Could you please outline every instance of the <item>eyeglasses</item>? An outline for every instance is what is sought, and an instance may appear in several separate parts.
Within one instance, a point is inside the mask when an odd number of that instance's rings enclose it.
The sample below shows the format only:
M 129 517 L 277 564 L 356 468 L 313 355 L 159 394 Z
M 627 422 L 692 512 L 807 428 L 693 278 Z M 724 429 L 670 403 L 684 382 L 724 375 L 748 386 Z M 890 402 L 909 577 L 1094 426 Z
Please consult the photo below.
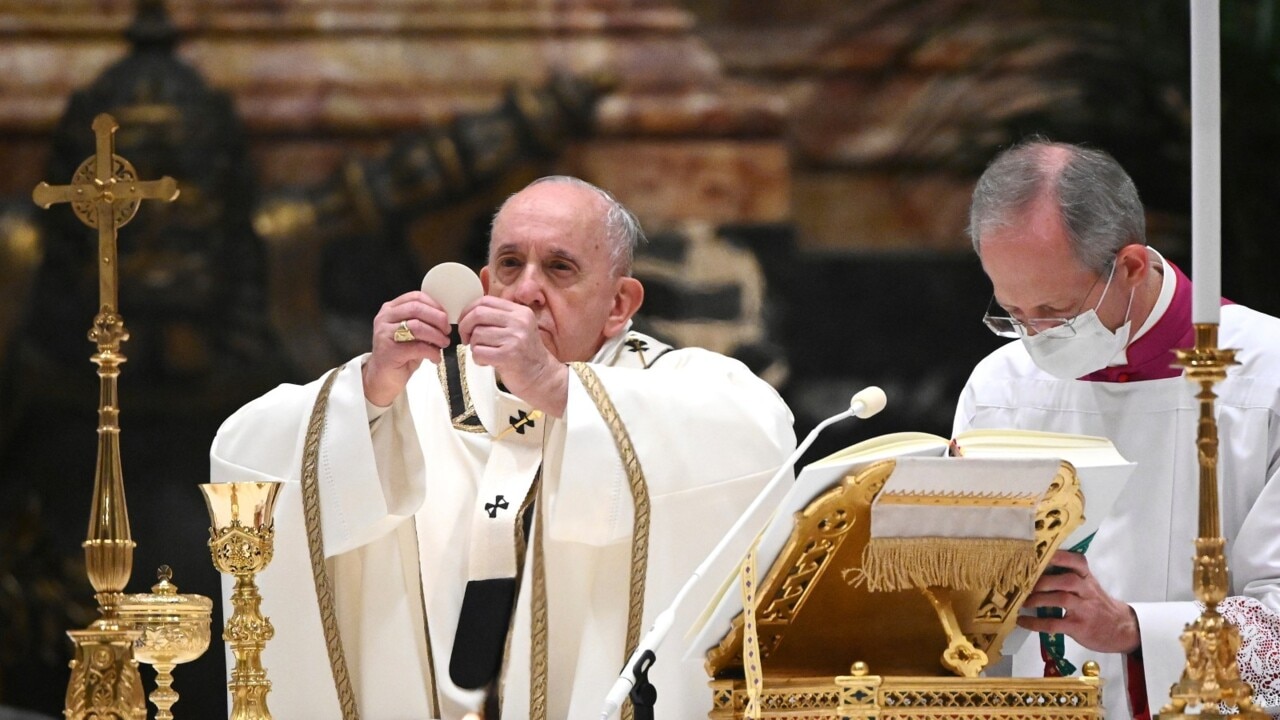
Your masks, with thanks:
M 993 294 L 983 318 L 984 324 L 996 335 L 1009 338 L 1021 338 L 1032 334 L 1055 338 L 1066 338 L 1075 336 L 1074 322 L 1081 314 L 1085 302 L 1101 278 L 1100 274 L 1081 300 L 1074 313 L 1068 317 L 1029 318 L 1025 320 L 1019 320 L 1009 315 L 1007 310 L 996 302 Z M 1100 306 L 1105 297 L 1114 273 L 1115 265 L 1114 260 L 1104 290 L 1093 310 Z

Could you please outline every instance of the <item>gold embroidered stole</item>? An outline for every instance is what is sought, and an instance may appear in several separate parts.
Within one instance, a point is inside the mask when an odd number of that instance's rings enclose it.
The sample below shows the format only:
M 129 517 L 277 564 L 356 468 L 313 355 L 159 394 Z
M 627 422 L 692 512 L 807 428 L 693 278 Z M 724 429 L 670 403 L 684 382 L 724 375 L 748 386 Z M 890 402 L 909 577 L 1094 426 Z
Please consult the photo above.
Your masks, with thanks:
M 612 435 L 630 485 L 634 508 L 630 577 L 630 592 L 625 650 L 622 659 L 623 664 L 629 659 L 639 642 L 643 615 L 645 582 L 648 560 L 650 513 L 649 496 L 642 468 L 626 428 L 598 377 L 588 364 L 577 362 L 569 365 L 578 376 Z M 634 709 L 629 701 L 622 707 L 623 720 L 632 720 Z M 538 556 L 535 546 L 535 564 Z
M 318 486 L 318 457 L 330 390 L 342 368 L 335 368 L 325 379 L 313 406 L 305 436 L 301 480 L 305 525 L 311 565 L 322 625 L 331 671 L 338 694 L 343 720 L 359 720 L 359 713 L 340 636 L 332 587 L 326 568 L 322 531 L 320 497 Z
M 331 388 L 342 368 L 335 368 L 325 379 L 314 403 L 305 435 L 302 463 L 301 483 L 304 519 L 311 565 L 323 632 L 331 671 L 337 692 L 343 720 L 359 720 L 360 716 L 341 639 L 334 596 L 325 561 L 322 527 L 322 515 L 318 482 L 318 467 L 319 451 Z M 432 692 L 432 714 L 439 716 L 439 701 L 437 695 L 429 627 L 424 627 L 430 688 Z M 426 622 L 426 599 L 422 597 L 424 620 Z
M 616 409 L 596 374 L 587 363 L 577 362 L 570 364 L 610 430 L 629 481 L 634 508 L 629 587 L 628 622 L 623 664 L 629 659 L 639 642 L 643 617 L 645 578 L 647 573 L 650 508 L 646 481 L 630 437 Z M 531 593 L 530 686 L 529 720 L 546 720 L 549 665 L 549 626 L 543 539 L 544 507 L 541 479 L 530 491 L 537 496 L 532 536 L 533 576 Z M 653 340 L 653 348 L 644 336 L 629 332 L 617 352 L 620 359 L 624 350 L 636 356 L 629 363 L 615 362 L 618 366 L 634 364 L 645 370 L 672 348 Z M 622 708 L 622 720 L 633 720 L 634 710 L 629 701 Z
M 332 586 L 325 563 L 318 483 L 319 451 L 331 387 L 341 369 L 337 368 L 326 377 L 314 404 L 306 432 L 302 462 L 303 509 L 313 575 L 330 665 L 344 720 L 359 720 L 358 706 L 342 644 Z M 598 377 L 587 363 L 576 362 L 571 364 L 612 435 L 629 482 L 634 510 L 630 566 L 628 619 L 623 663 L 628 659 L 639 643 L 643 616 L 645 581 L 648 563 L 650 509 L 647 484 L 629 434 Z M 536 481 L 522 505 L 522 511 L 532 497 L 536 497 L 532 537 L 533 573 L 531 620 L 530 720 L 546 720 L 549 665 L 548 610 L 543 542 L 544 506 L 541 481 Z M 454 428 L 468 432 L 485 432 L 477 423 L 463 369 L 459 368 L 458 387 L 451 387 L 445 363 L 441 363 L 439 376 L 447 399 L 468 409 L 453 415 Z M 672 348 L 655 342 L 652 349 L 644 337 L 630 333 L 623 344 L 628 352 L 635 354 L 640 368 L 647 368 Z M 429 629 L 426 638 L 434 714 L 439 716 L 439 702 L 435 694 L 434 664 Z M 623 720 L 632 720 L 635 711 L 628 700 L 622 710 Z M 524 551 L 522 533 L 518 532 L 517 547 Z M 422 598 L 425 617 L 427 598 Z M 464 365 L 460 357 L 455 367 Z

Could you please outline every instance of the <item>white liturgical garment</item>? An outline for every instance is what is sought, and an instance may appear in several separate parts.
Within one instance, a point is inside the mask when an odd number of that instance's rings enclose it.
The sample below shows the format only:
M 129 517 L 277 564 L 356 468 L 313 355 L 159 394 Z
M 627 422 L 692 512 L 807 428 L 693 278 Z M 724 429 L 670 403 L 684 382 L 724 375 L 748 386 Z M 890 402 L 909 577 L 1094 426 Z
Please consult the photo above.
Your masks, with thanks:
M 1134 607 L 1140 623 L 1142 654 L 1141 665 L 1127 663 L 1124 656 L 1090 651 L 1067 639 L 1066 656 L 1078 669 L 1086 660 L 1096 659 L 1102 667 L 1104 709 L 1111 720 L 1131 717 L 1126 691 L 1129 668 L 1142 667 L 1148 703 L 1154 715 L 1169 699 L 1170 686 L 1180 678 L 1186 657 L 1178 639 L 1185 625 L 1199 615 L 1192 584 L 1192 561 L 1198 529 L 1197 386 L 1180 376 L 1144 380 L 1103 382 L 1057 379 L 1037 368 L 1019 341 L 1000 348 L 978 364 L 961 395 L 954 432 L 975 428 L 1016 428 L 1103 436 L 1111 439 L 1122 455 L 1138 466 L 1086 552 L 1090 569 L 1107 592 Z M 1239 349 L 1240 366 L 1230 367 L 1226 381 L 1215 386 L 1219 440 L 1219 494 L 1221 531 L 1227 543 L 1232 597 L 1222 604 L 1223 615 L 1241 627 L 1243 645 L 1239 656 L 1243 678 L 1255 685 L 1255 701 L 1275 713 L 1280 702 L 1280 496 L 1280 320 L 1235 304 L 1222 307 L 1219 347 Z M 1035 634 L 1014 656 L 1014 675 L 1040 677 L 1045 669 Z M 1180 287 L 1167 314 L 1182 313 L 1189 332 L 1189 287 Z M 1185 283 L 1185 276 L 1167 264 L 1166 291 L 1170 282 Z
M 547 418 L 497 386 L 492 369 L 475 365 L 463 349 L 451 401 L 447 373 L 426 362 L 387 412 L 370 423 L 361 383 L 361 357 L 340 368 L 328 399 L 316 470 L 326 571 L 334 589 L 336 620 L 356 701 L 364 719 L 459 718 L 483 703 L 482 691 L 459 689 L 450 678 L 450 659 L 466 580 L 507 574 L 513 566 L 523 568 L 499 686 L 503 718 L 537 717 L 530 695 L 545 697 L 545 718 L 595 718 L 625 659 L 628 624 L 646 628 L 795 447 L 790 413 L 775 391 L 735 360 L 700 349 L 671 350 L 650 338 L 629 331 L 607 342 L 592 362 L 572 367 L 565 417 Z M 262 658 L 273 685 L 267 703 L 280 719 L 342 717 L 308 546 L 301 479 L 307 424 L 322 381 L 305 386 L 283 385 L 232 415 L 220 430 L 211 451 L 213 481 L 277 480 L 286 483 L 277 506 L 275 559 L 259 577 L 264 611 L 276 628 Z M 659 713 L 701 718 L 711 706 L 701 662 L 681 660 L 680 639 L 712 589 L 688 601 L 652 671 Z M 637 487 L 648 503 L 647 572 L 642 572 L 643 618 L 631 605 Z M 538 636 L 546 639 L 545 672 L 530 659 Z M 534 564 L 545 565 L 545 603 L 537 599 Z M 531 504 L 532 529 L 527 539 L 517 517 Z M 483 524 L 506 518 L 504 532 L 488 532 Z

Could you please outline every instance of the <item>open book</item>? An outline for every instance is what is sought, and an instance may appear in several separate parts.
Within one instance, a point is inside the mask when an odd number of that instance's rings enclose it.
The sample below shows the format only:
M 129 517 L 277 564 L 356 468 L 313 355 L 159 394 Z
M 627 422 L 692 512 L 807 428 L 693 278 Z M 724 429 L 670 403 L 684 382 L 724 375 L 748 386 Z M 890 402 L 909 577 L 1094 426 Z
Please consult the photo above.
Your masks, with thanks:
M 931 434 L 915 432 L 894 433 L 865 440 L 807 465 L 783 498 L 759 537 L 757 546 L 758 566 L 762 572 L 773 564 L 793 531 L 794 515 L 849 474 L 880 460 L 908 457 L 1048 458 L 1066 460 L 1075 467 L 1085 503 L 1085 520 L 1059 547 L 1070 548 L 1094 532 L 1109 513 L 1128 480 L 1135 465 L 1123 458 L 1108 438 L 1006 429 L 977 429 L 964 432 L 952 440 Z M 726 579 L 713 600 L 689 631 L 686 658 L 700 657 L 705 650 L 717 644 L 730 629 L 733 618 L 741 612 L 737 572 Z

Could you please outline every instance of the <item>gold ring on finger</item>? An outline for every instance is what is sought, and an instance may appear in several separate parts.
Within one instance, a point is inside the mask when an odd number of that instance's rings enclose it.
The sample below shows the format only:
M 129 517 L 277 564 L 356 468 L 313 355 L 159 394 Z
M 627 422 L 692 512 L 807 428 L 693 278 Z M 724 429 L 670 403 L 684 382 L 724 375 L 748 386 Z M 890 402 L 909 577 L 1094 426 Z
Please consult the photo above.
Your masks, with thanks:
M 411 342 L 415 340 L 414 336 L 407 325 L 407 320 L 403 320 L 399 324 L 393 335 L 393 340 L 398 343 L 402 343 Z

